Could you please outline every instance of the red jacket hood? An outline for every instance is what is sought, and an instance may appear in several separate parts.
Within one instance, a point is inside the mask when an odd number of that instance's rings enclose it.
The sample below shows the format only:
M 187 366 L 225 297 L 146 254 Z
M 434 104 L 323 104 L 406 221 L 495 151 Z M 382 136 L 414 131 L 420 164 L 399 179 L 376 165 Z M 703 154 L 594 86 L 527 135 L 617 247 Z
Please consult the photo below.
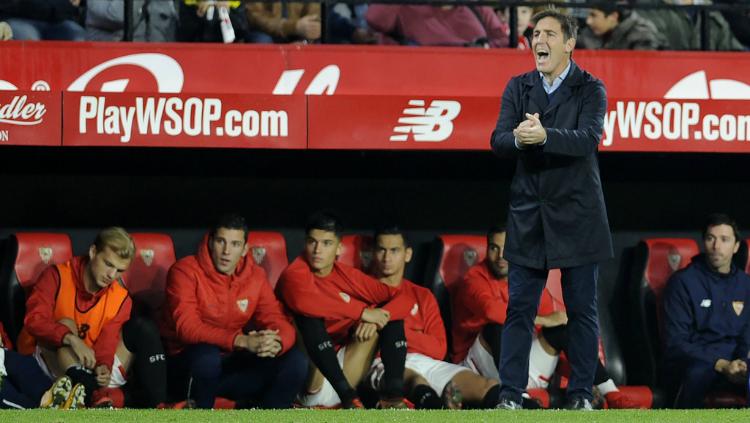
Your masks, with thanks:
M 209 242 L 210 234 L 206 233 L 203 237 L 198 249 L 196 256 L 197 263 L 207 276 L 216 282 L 226 283 L 236 278 L 240 279 L 249 278 L 255 271 L 256 266 L 250 254 L 246 254 L 245 256 L 240 258 L 234 273 L 231 275 L 226 275 L 217 271 L 213 263 L 209 247 Z

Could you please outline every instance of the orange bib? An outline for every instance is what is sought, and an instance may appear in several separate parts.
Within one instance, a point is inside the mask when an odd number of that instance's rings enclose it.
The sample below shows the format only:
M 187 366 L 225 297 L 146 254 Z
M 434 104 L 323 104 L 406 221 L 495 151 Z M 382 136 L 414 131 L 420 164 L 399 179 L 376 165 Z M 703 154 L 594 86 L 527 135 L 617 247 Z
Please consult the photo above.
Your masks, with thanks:
M 105 292 L 93 306 L 87 310 L 79 310 L 76 304 L 76 297 L 77 291 L 70 262 L 56 264 L 60 278 L 60 284 L 57 295 L 54 311 L 54 318 L 56 322 L 66 318 L 74 321 L 78 331 L 78 335 L 89 347 L 93 347 L 103 327 L 116 316 L 129 293 L 122 285 L 119 279 L 108 286 Z M 19 350 L 23 353 L 32 353 L 36 344 L 35 340 L 24 329 L 19 336 Z

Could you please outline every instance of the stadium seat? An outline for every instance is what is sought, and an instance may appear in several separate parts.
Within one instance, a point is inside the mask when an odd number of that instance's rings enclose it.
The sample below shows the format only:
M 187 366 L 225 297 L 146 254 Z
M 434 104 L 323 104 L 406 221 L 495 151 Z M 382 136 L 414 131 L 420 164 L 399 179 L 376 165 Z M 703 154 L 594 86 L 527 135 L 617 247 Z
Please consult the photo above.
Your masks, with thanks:
M 36 281 L 39 275 L 47 266 L 69 260 L 73 256 L 71 242 L 68 234 L 54 233 L 17 233 L 10 236 L 6 246 L 0 273 L 0 297 L 2 302 L 0 308 L 0 317 L 11 340 L 15 343 L 18 335 L 23 325 L 26 295 Z
M 248 239 L 250 247 L 250 253 L 257 264 L 264 268 L 272 288 L 275 288 L 281 273 L 289 263 L 287 255 L 286 244 L 285 240 L 282 234 L 278 232 L 258 231 L 251 231 L 248 235 Z
M 445 324 L 448 341 L 448 345 L 452 345 L 451 336 L 452 317 L 450 297 L 450 292 L 456 284 L 460 283 L 464 275 L 470 267 L 484 259 L 486 252 L 486 237 L 481 235 L 438 235 L 432 244 L 425 275 L 425 286 L 432 291 L 436 298 Z
M 337 261 L 356 268 L 366 272 L 368 271 L 372 260 L 373 250 L 373 240 L 371 235 L 362 235 L 354 234 L 343 236 L 341 241 L 342 249 L 341 254 L 337 257 Z
M 164 300 L 167 274 L 169 269 L 176 260 L 173 241 L 169 235 L 157 233 L 132 233 L 131 235 L 135 243 L 136 249 L 135 257 L 123 278 L 133 300 L 135 304 L 146 306 L 152 313 L 157 311 L 161 306 Z
M 669 278 L 674 272 L 687 266 L 692 257 L 699 253 L 698 244 L 693 239 L 662 238 L 644 239 L 634 249 L 630 289 L 630 306 L 634 308 L 632 315 L 637 333 L 629 341 L 638 344 L 630 346 L 641 353 L 639 366 L 631 370 L 639 381 L 650 386 L 661 386 L 661 377 L 658 366 L 661 360 L 661 301 L 663 290 Z

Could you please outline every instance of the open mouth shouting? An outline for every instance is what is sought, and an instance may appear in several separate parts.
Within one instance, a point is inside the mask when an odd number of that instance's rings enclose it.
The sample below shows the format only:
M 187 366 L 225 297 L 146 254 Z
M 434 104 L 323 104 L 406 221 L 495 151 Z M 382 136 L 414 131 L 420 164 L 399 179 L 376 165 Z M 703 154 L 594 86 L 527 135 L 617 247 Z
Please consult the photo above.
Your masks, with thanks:
M 550 52 L 548 47 L 544 45 L 537 45 L 535 53 L 536 62 L 538 66 L 543 66 L 549 62 L 550 56 Z

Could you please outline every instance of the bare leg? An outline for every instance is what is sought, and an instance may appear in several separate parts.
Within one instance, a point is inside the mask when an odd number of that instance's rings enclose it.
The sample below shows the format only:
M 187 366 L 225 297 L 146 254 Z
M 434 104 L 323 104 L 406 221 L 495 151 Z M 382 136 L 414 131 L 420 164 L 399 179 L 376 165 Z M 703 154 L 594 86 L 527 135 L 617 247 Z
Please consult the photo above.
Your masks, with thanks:
M 558 355 L 560 352 L 555 349 L 544 337 L 542 332 L 541 331 L 538 335 L 538 339 L 541 346 L 544 351 L 550 355 Z
M 363 342 L 354 341 L 347 345 L 344 356 L 343 371 L 346 378 L 351 386 L 356 387 L 367 373 L 370 369 L 378 346 L 378 335 L 376 334 L 368 340 Z
M 43 357 L 53 375 L 56 377 L 63 375 L 67 369 L 80 363 L 77 357 L 71 348 L 66 346 L 63 346 L 54 351 L 54 358 L 45 355 L 47 352 L 43 349 Z M 65 318 L 57 322 L 64 325 L 70 329 L 72 333 L 76 334 L 78 330 L 73 320 Z

